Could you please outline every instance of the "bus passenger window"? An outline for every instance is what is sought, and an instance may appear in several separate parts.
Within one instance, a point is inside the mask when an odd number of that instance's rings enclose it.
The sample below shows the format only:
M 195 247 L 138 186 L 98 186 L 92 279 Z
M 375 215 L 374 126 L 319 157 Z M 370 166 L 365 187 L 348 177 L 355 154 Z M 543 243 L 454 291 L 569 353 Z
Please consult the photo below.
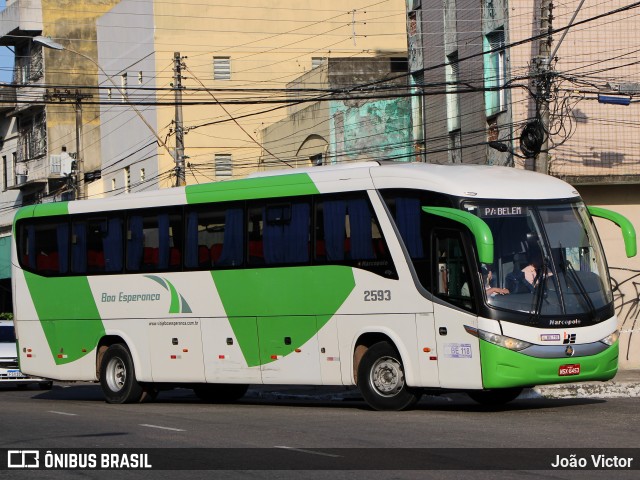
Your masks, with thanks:
M 316 236 L 314 261 L 319 264 L 323 263 L 352 265 L 390 278 L 398 278 L 380 227 L 365 192 L 356 195 L 334 196 L 321 196 L 316 203 L 315 238 Z
M 249 265 L 291 265 L 308 263 L 310 247 L 310 202 L 306 199 L 294 199 L 285 202 L 281 201 L 259 205 L 255 204 L 249 208 L 248 235 L 248 251 Z
M 121 272 L 123 265 L 123 240 L 122 221 L 121 217 L 103 218 L 96 219 L 76 220 L 72 222 L 71 257 L 71 271 L 76 274 L 111 272 Z
M 22 232 L 20 236 L 22 241 L 19 245 L 19 257 L 24 267 L 30 270 L 46 276 L 63 275 L 68 273 L 69 242 L 69 226 L 64 220 L 61 224 L 49 223 L 35 223 L 21 226 Z
M 141 214 L 134 214 L 129 217 L 127 236 L 127 270 L 132 271 L 168 271 L 181 269 L 182 257 L 182 225 L 181 216 L 177 214 L 171 214 L 165 211 L 158 211 Z
M 199 206 L 186 213 L 185 258 L 185 268 L 190 269 L 209 269 L 223 267 L 232 267 L 241 266 L 243 262 L 243 208 L 238 204 L 217 204 L 211 205 Z

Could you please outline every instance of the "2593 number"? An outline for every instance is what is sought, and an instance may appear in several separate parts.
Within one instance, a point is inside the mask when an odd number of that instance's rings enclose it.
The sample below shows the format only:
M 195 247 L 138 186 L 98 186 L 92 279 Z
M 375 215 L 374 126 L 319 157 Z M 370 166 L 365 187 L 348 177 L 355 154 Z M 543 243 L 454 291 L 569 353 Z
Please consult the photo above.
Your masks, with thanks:
M 385 301 L 391 301 L 391 290 L 364 290 L 364 301 L 368 302 Z

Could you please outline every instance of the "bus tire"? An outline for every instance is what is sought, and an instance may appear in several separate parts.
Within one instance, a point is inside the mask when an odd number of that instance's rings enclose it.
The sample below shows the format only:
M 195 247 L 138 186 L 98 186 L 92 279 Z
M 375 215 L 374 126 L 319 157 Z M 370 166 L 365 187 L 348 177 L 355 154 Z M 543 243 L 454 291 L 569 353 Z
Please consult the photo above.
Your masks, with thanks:
M 386 410 L 397 411 L 411 408 L 419 399 L 422 393 L 418 390 L 410 388 L 406 383 L 403 366 L 400 355 L 394 347 L 386 341 L 382 341 L 371 346 L 363 355 L 358 368 L 357 383 L 360 391 L 366 402 L 375 410 Z
M 238 400 L 244 396 L 249 388 L 249 384 L 202 384 L 194 386 L 193 391 L 198 398 L 206 402 L 217 403 L 232 403 Z
M 134 403 L 139 402 L 142 398 L 144 391 L 142 385 L 137 382 L 130 352 L 123 344 L 114 344 L 109 347 L 103 356 L 100 371 L 100 383 L 107 403 L 115 404 Z
M 473 400 L 482 405 L 487 406 L 500 406 L 515 400 L 521 393 L 523 389 L 518 387 L 510 388 L 487 390 L 479 390 L 467 391 L 468 396 Z

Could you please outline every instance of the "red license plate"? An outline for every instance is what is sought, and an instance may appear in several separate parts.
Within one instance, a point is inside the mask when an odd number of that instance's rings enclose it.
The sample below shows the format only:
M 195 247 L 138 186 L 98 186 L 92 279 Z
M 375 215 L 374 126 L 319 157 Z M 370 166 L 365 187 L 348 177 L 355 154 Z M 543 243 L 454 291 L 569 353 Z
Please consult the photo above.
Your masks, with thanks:
M 569 364 L 567 365 L 563 365 L 559 367 L 558 375 L 560 376 L 564 376 L 579 375 L 580 373 L 580 364 Z

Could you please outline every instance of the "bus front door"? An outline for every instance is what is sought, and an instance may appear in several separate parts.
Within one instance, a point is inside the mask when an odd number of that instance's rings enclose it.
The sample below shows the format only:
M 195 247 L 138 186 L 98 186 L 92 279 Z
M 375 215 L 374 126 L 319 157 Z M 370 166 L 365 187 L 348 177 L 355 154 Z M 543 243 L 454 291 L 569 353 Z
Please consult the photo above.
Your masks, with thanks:
M 434 292 L 437 298 L 434 302 L 435 332 L 437 345 L 438 369 L 441 388 L 482 388 L 479 347 L 478 337 L 467 331 L 466 327 L 477 328 L 477 316 L 474 312 L 475 306 L 471 277 L 461 232 L 453 229 L 439 229 L 434 231 L 433 241 L 436 267 L 432 277 Z

